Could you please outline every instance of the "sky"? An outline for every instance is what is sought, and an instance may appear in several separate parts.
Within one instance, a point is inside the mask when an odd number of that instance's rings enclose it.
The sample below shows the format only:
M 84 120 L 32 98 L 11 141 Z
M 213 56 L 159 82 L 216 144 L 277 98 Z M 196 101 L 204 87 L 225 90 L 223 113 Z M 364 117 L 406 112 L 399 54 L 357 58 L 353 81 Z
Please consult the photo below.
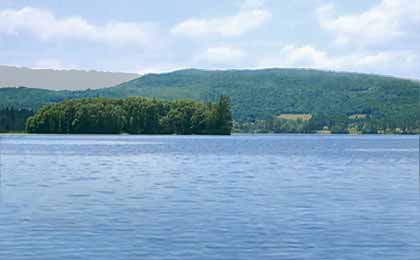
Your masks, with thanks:
M 144 73 L 158 73 L 187 68 L 212 69 L 234 69 L 287 68 L 293 67 L 381 74 L 407 78 L 420 79 L 420 0 L 220 0 L 118 0 L 74 0 L 70 1 L 54 0 L 0 0 L 0 64 L 35 68 L 76 69 Z

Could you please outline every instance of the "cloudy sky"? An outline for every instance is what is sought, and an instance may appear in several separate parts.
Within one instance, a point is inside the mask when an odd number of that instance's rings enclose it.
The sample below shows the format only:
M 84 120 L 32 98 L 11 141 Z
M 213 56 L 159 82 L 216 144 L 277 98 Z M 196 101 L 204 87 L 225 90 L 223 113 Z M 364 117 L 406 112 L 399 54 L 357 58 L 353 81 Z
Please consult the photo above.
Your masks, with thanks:
M 373 73 L 420 79 L 420 0 L 253 0 L 118 0 L 74 0 L 70 1 L 52 0 L 0 0 L 0 64 L 38 68 L 77 69 L 87 69 L 144 73 L 169 71 L 184 68 L 224 69 L 237 68 L 293 67 Z

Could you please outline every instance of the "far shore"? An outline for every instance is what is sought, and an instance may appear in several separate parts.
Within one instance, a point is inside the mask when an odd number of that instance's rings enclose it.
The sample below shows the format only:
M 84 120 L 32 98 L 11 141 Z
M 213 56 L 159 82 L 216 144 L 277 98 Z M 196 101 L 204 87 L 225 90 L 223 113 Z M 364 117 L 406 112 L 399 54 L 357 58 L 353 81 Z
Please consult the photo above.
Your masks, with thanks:
M 420 136 L 420 134 L 409 134 L 387 133 L 370 134 L 356 133 L 358 134 L 352 133 L 233 133 L 230 135 L 200 135 L 196 134 L 192 135 L 180 135 L 172 134 L 174 135 L 154 134 L 128 134 L 124 133 L 118 134 L 89 133 L 71 133 L 67 134 L 59 133 L 38 133 L 16 132 L 0 132 L 0 136 L 22 135 L 45 136 L 53 135 L 68 136 L 129 136 L 198 136 L 207 137 L 211 136 L 218 137 L 241 136 L 274 136 L 279 135 L 277 136 L 283 135 L 288 136 L 286 135 L 293 136 L 309 136 L 307 135 L 316 136 Z

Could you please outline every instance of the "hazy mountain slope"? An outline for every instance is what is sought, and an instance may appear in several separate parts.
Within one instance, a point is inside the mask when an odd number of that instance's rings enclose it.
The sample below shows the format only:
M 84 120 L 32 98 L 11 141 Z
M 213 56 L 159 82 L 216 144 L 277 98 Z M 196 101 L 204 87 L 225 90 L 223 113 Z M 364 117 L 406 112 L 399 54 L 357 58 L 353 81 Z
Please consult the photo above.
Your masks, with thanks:
M 17 87 L 22 86 L 34 88 L 57 90 L 81 90 L 90 88 L 93 89 L 109 87 L 137 78 L 138 74 L 91 71 L 71 70 L 62 70 L 40 69 L 19 68 L 8 66 L 0 66 L 0 87 Z
M 223 94 L 231 97 L 234 115 L 236 120 L 248 120 L 269 118 L 280 113 L 345 114 L 368 114 L 374 117 L 413 117 L 420 113 L 418 102 L 420 83 L 415 81 L 372 75 L 291 69 L 268 69 L 264 70 L 218 71 L 187 70 L 177 71 L 172 73 L 147 75 L 111 88 L 77 92 L 42 92 L 30 89 L 16 89 L 0 90 L 0 105 L 16 105 L 22 107 L 38 106 L 43 103 L 56 102 L 66 98 L 93 97 L 101 96 L 108 97 L 142 96 L 169 99 L 187 98 L 204 101 L 211 101 Z

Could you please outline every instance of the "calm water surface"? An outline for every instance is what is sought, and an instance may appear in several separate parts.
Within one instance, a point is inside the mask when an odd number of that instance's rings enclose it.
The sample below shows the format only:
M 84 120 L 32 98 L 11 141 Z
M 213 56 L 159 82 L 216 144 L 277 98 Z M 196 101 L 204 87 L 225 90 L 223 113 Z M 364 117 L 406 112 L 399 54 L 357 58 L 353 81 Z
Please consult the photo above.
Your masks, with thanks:
M 419 139 L 415 136 L 297 136 L 291 135 L 269 136 L 200 137 L 130 136 L 44 136 L 28 135 L 10 136 L 2 135 L 0 139 L 0 259 L 10 260 L 21 259 L 92 259 L 96 260 L 143 259 L 237 259 L 241 260 L 276 259 L 372 259 L 419 260 L 420 254 Z

